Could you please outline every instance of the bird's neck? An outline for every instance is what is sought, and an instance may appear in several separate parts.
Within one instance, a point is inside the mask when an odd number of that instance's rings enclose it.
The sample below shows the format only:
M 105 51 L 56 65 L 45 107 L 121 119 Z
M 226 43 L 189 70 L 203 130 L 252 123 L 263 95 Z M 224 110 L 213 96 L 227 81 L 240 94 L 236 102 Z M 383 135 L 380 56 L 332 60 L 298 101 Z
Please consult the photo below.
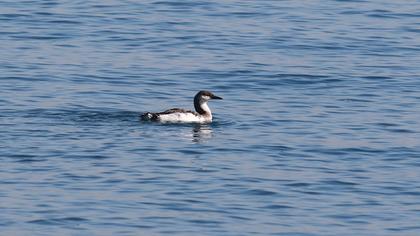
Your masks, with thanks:
M 207 103 L 207 101 L 194 101 L 194 105 L 196 112 L 202 115 L 211 116 L 212 116 L 211 111 Z

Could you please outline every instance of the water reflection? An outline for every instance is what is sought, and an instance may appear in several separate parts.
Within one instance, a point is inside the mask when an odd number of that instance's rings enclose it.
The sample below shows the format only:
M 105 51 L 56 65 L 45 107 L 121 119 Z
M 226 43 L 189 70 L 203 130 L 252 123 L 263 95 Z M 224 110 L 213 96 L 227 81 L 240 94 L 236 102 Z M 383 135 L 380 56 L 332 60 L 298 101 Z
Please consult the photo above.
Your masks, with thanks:
M 195 124 L 192 129 L 192 141 L 195 143 L 199 143 L 203 142 L 212 138 L 212 131 L 213 133 L 211 126 L 208 124 Z

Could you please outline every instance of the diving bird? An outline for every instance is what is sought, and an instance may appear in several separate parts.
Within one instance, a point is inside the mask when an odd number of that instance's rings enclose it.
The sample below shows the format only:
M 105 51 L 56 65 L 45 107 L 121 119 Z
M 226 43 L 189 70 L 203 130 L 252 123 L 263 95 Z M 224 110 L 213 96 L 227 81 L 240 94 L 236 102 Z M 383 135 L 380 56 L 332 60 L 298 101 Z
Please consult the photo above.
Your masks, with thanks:
M 199 91 L 194 98 L 194 104 L 195 112 L 190 110 L 186 110 L 178 108 L 174 108 L 161 112 L 156 113 L 148 112 L 142 114 L 141 119 L 145 121 L 169 122 L 188 123 L 212 123 L 212 113 L 208 105 L 208 101 L 214 99 L 223 99 L 220 97 L 215 95 L 209 91 Z

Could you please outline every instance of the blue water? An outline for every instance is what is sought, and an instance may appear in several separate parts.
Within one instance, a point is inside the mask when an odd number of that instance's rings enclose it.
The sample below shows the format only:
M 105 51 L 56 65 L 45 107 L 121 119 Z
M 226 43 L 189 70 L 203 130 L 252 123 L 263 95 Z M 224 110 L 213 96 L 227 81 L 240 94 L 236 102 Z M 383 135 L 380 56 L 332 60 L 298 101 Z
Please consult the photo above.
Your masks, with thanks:
M 420 235 L 420 1 L 367 0 L 343 1 L 197 1 L 193 0 L 177 1 L 52 1 L 0 1 L 0 235 L 300 235 Z M 209 90 L 225 99 L 209 103 L 214 115 L 214 123 L 206 125 L 178 125 L 143 123 L 137 118 L 143 111 L 160 111 L 174 107 L 192 109 L 192 97 L 201 89 Z

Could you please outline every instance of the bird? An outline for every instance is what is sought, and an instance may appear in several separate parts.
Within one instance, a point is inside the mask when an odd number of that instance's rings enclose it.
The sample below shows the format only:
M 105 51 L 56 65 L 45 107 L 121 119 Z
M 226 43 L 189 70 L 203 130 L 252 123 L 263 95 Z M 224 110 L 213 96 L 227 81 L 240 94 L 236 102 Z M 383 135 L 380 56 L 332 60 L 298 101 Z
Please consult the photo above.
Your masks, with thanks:
M 140 116 L 141 120 L 146 121 L 153 121 L 165 123 L 212 123 L 212 113 L 207 103 L 210 100 L 215 99 L 219 100 L 224 98 L 214 95 L 211 91 L 202 90 L 197 93 L 194 98 L 194 105 L 195 111 L 187 110 L 178 108 L 174 108 L 166 110 L 162 112 L 152 113 L 154 112 L 145 112 Z

